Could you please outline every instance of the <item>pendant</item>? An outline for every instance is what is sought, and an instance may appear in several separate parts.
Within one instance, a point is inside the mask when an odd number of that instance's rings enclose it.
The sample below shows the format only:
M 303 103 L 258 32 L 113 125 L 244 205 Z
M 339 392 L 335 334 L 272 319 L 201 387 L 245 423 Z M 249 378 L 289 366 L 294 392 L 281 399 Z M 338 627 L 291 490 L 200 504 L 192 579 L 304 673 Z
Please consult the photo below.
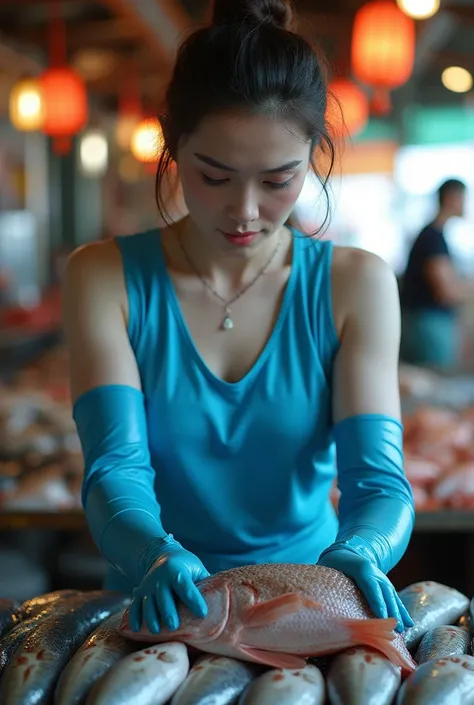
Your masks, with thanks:
M 233 329 L 234 325 L 234 323 L 230 315 L 230 311 L 226 311 L 226 315 L 222 322 L 222 329 L 225 330 L 229 330 Z

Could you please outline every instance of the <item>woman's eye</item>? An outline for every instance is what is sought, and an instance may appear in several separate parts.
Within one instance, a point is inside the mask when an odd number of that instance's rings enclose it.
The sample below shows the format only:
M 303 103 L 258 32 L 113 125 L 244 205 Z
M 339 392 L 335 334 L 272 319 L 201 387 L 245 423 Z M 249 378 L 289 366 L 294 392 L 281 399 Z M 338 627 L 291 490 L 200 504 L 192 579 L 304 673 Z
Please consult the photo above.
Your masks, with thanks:
M 278 190 L 279 189 L 286 189 L 290 187 L 291 181 L 293 180 L 292 178 L 282 183 L 276 182 L 266 182 L 266 185 L 272 189 Z
M 213 186 L 218 186 L 222 185 L 228 181 L 228 179 L 214 179 L 210 177 L 203 173 L 201 173 L 204 182 L 208 185 Z

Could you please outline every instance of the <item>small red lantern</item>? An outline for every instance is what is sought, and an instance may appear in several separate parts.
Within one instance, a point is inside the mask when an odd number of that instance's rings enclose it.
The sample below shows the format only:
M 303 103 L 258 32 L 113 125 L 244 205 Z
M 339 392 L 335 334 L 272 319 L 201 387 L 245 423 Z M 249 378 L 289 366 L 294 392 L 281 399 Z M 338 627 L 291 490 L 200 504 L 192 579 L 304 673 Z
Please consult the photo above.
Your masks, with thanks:
M 41 77 L 41 82 L 44 104 L 44 120 L 43 129 L 44 133 L 54 138 L 56 151 L 63 154 L 70 149 L 70 138 L 81 130 L 87 122 L 88 113 L 87 94 L 84 83 L 80 76 L 67 66 L 47 69 Z
M 329 89 L 334 98 L 330 94 L 328 105 L 327 119 L 330 125 L 338 137 L 343 137 L 345 133 L 354 136 L 362 131 L 368 123 L 369 117 L 369 105 L 367 97 L 363 91 L 353 82 L 347 79 L 337 79 L 330 84 Z
M 374 107 L 377 113 L 382 114 L 387 113 L 390 109 L 389 91 L 402 86 L 410 77 L 413 70 L 415 55 L 415 24 L 413 19 L 409 17 L 391 0 L 371 0 L 357 11 L 354 21 L 352 40 L 352 70 L 355 77 L 361 82 L 374 88 Z

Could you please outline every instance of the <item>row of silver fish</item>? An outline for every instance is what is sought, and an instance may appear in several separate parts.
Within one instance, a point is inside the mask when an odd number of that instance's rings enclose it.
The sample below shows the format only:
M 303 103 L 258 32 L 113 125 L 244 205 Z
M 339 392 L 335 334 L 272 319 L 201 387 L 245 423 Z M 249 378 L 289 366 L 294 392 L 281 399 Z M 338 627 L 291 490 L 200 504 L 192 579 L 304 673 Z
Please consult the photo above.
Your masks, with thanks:
M 402 683 L 402 670 L 379 651 L 367 646 L 356 646 L 324 659 L 317 659 L 301 668 L 274 668 L 221 655 L 202 654 L 195 660 L 196 652 L 177 641 L 153 644 L 130 640 L 118 629 L 129 599 L 116 593 L 63 591 L 35 598 L 20 606 L 0 601 L 0 615 L 8 632 L 0 641 L 0 664 L 5 661 L 0 683 L 0 701 L 17 705 L 153 705 L 300 705 L 390 705 L 398 705 L 474 705 L 474 661 L 470 647 L 473 604 L 457 590 L 430 581 L 413 585 L 400 593 L 416 624 L 406 637 L 419 667 Z

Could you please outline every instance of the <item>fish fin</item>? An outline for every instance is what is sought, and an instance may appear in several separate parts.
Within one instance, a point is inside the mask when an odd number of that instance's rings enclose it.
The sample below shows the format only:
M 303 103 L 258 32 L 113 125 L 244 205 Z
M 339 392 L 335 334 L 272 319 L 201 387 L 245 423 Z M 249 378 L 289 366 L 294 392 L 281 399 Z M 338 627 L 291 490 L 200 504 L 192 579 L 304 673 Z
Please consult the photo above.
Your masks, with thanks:
M 242 617 L 242 622 L 244 626 L 249 628 L 266 626 L 282 617 L 299 611 L 304 605 L 303 601 L 300 595 L 296 593 L 287 593 L 278 597 L 262 602 L 256 604 L 248 608 L 244 613 Z
M 302 656 L 261 650 L 241 645 L 238 650 L 245 656 L 249 657 L 255 662 L 260 663 L 277 668 L 300 669 L 306 667 L 306 661 Z
M 388 619 L 346 620 L 341 624 L 349 630 L 353 645 L 363 645 L 372 647 L 383 654 L 395 665 L 401 667 L 404 673 L 410 673 L 415 670 L 413 664 L 404 654 L 400 652 L 392 642 L 396 636 L 393 630 L 396 626 L 397 620 L 393 618 Z

